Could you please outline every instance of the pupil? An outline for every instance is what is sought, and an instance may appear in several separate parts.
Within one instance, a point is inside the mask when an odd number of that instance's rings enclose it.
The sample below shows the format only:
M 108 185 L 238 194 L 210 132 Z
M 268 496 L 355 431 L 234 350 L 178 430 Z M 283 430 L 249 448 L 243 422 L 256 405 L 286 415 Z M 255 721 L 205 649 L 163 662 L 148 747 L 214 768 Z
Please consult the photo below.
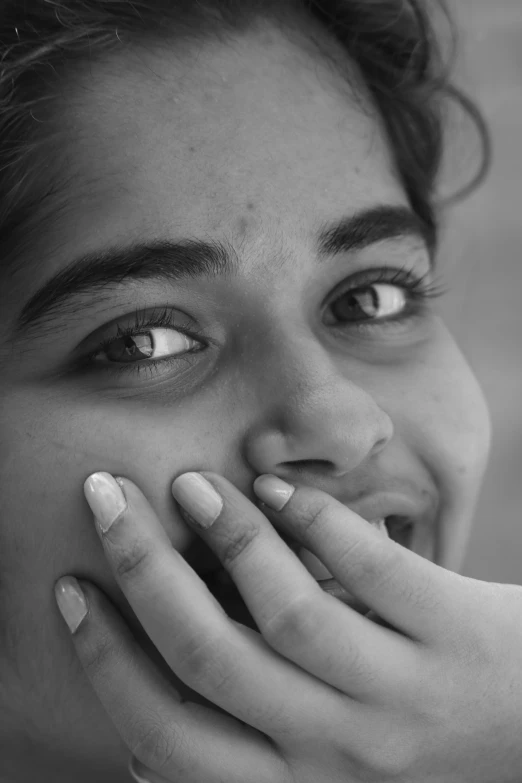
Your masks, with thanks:
M 370 317 L 375 314 L 378 309 L 378 295 L 374 288 L 370 287 L 366 288 L 362 288 L 357 291 L 352 291 L 341 297 L 332 307 L 336 316 L 341 319 L 348 318 L 361 313 L 366 317 Z
M 131 356 L 135 354 L 137 350 L 137 347 L 133 340 L 130 336 L 124 337 L 124 344 L 125 346 L 124 351 L 125 355 L 129 355 Z
M 109 348 L 107 352 L 108 358 L 115 361 L 133 360 L 151 357 L 154 349 L 152 340 L 149 335 L 134 335 L 136 336 L 127 335 L 115 341 Z

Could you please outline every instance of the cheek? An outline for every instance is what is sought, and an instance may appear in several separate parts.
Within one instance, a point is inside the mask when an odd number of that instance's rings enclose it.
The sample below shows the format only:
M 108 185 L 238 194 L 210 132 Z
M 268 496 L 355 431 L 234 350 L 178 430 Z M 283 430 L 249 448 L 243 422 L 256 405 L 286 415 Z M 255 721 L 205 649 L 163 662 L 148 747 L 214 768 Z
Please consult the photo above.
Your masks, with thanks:
M 479 489 L 486 469 L 491 447 L 491 417 L 483 392 L 471 369 L 456 347 L 453 352 L 452 361 L 447 364 L 443 372 L 437 372 L 438 386 L 434 377 L 430 390 L 426 392 L 431 400 L 433 437 L 439 445 L 446 466 L 460 482 L 463 489 L 467 486 L 472 493 Z
M 439 499 L 439 510 L 435 560 L 440 566 L 459 572 L 466 551 L 491 447 L 491 419 L 485 398 L 478 382 L 460 351 L 447 331 L 441 326 L 441 336 L 407 377 L 403 376 L 398 384 L 393 384 L 395 392 L 400 388 L 400 397 L 395 396 L 398 431 L 402 432 L 410 450 L 416 454 L 426 473 L 436 488 Z
M 0 563 L 5 561 L 4 577 L 10 572 L 10 580 L 20 584 L 25 580 L 50 582 L 69 571 L 97 580 L 101 587 L 112 582 L 83 492 L 83 483 L 90 473 L 101 470 L 131 478 L 144 493 L 158 515 L 174 546 L 182 553 L 196 538 L 179 516 L 170 489 L 173 479 L 182 472 L 198 469 L 223 470 L 227 456 L 222 427 L 214 428 L 198 407 L 197 416 L 190 410 L 173 410 L 166 405 L 148 411 L 143 403 L 133 411 L 129 404 L 90 403 L 84 409 L 71 399 L 45 400 L 34 394 L 17 395 L 16 406 L 11 404 L 9 420 L 2 423 L 2 469 L 0 473 L 0 490 L 2 498 Z
M 86 477 L 87 459 L 83 449 L 88 433 L 82 426 L 63 428 L 63 423 L 55 412 L 38 405 L 38 417 L 31 422 L 28 414 L 2 426 L 2 441 L 7 444 L 9 469 L 0 473 L 0 490 L 2 497 L 1 534 L 2 543 L 0 557 L 4 574 L 12 571 L 12 577 L 19 585 L 24 582 L 49 583 L 69 569 L 78 568 L 99 560 L 99 545 L 95 531 L 90 522 L 89 510 L 83 495 L 83 483 Z
M 412 367 L 409 378 L 398 378 L 394 387 L 401 390 L 401 410 L 415 430 L 419 448 L 428 463 L 438 471 L 460 477 L 461 482 L 474 484 L 481 481 L 489 456 L 491 444 L 491 418 L 485 397 L 476 377 L 446 326 L 440 319 L 436 319 L 434 337 L 421 359 Z

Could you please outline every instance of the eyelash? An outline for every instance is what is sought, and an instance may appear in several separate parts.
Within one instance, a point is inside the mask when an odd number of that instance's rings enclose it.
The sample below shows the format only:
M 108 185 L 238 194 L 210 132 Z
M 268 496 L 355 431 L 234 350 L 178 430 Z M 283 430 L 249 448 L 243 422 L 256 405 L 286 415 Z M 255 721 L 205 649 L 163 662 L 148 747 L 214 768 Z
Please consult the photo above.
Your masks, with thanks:
M 387 283 L 399 285 L 407 291 L 413 310 L 406 314 L 379 320 L 369 317 L 367 322 L 359 322 L 358 331 L 380 328 L 386 328 L 386 324 L 395 323 L 403 323 L 425 312 L 427 301 L 443 296 L 448 289 L 439 285 L 435 281 L 430 284 L 426 282 L 431 273 L 418 277 L 407 271 L 384 267 L 379 269 L 366 270 L 351 277 L 349 286 L 332 300 L 331 305 L 347 293 L 364 289 L 380 283 Z M 99 354 L 107 349 L 115 340 L 128 336 L 136 336 L 154 328 L 173 328 L 191 338 L 199 340 L 203 347 L 193 348 L 180 355 L 154 360 L 124 364 L 104 369 L 119 374 L 135 373 L 139 376 L 147 374 L 152 378 L 163 364 L 178 364 L 184 357 L 203 351 L 211 341 L 201 339 L 204 331 L 193 325 L 177 323 L 170 308 L 166 307 L 158 312 L 146 313 L 137 310 L 134 315 L 134 324 L 121 328 L 118 324 L 117 335 L 101 341 L 94 351 L 85 357 L 84 363 L 88 365 Z
M 427 309 L 427 301 L 438 298 L 448 293 L 448 287 L 440 285 L 440 279 L 435 278 L 431 283 L 427 281 L 433 276 L 430 269 L 426 274 L 418 276 L 407 270 L 387 267 L 376 269 L 368 269 L 356 274 L 349 279 L 349 286 L 336 293 L 329 305 L 333 304 L 348 293 L 353 293 L 381 283 L 393 284 L 407 290 L 410 307 L 409 313 L 407 306 L 401 314 L 380 319 L 369 317 L 366 321 L 362 320 L 358 325 L 359 331 L 385 328 L 390 324 L 404 323 L 410 319 L 425 313 Z
M 83 361 L 87 365 L 99 354 L 108 349 L 115 340 L 125 337 L 146 333 L 147 329 L 158 328 L 172 328 L 188 337 L 199 340 L 203 347 L 192 348 L 179 355 L 162 359 L 122 364 L 118 366 L 116 362 L 112 367 L 102 368 L 107 371 L 119 374 L 132 374 L 154 376 L 161 365 L 179 363 L 185 357 L 189 355 L 199 353 L 207 347 L 210 341 L 202 340 L 203 330 L 192 323 L 180 323 L 173 314 L 171 308 L 166 307 L 159 311 L 155 310 L 148 313 L 137 310 L 134 314 L 134 323 L 124 327 L 117 326 L 117 335 L 103 340 L 97 346 L 95 350 L 88 354 Z

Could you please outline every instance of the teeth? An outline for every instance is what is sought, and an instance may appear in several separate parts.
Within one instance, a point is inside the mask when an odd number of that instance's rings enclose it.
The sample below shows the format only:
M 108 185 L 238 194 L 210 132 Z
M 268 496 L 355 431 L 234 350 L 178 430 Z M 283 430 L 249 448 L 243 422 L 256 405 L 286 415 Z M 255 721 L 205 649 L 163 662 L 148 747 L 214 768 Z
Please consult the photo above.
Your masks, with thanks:
M 370 524 L 381 534 L 386 537 L 390 537 L 385 523 L 385 518 L 376 520 L 370 522 Z

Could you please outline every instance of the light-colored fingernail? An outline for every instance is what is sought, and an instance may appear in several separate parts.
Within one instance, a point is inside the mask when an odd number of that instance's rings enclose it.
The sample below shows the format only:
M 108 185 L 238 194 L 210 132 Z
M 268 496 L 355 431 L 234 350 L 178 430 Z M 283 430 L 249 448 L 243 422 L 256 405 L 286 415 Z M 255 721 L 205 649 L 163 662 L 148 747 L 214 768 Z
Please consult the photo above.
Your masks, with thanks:
M 175 479 L 172 485 L 172 494 L 179 504 L 188 512 L 195 522 L 205 529 L 210 527 L 220 514 L 223 507 L 223 501 L 221 497 L 207 480 L 197 472 L 188 472 Z
M 84 485 L 84 490 L 85 496 L 96 518 L 98 526 L 102 533 L 106 533 L 115 521 L 120 517 L 127 507 L 127 503 L 120 486 L 110 473 L 104 472 L 96 472 L 89 476 Z
M 261 500 L 273 509 L 277 511 L 282 510 L 292 496 L 295 491 L 295 487 L 285 482 L 272 474 L 265 474 L 258 477 L 253 484 L 254 491 Z
M 66 576 L 57 581 L 54 588 L 56 600 L 60 611 L 69 628 L 71 633 L 75 632 L 87 613 L 88 609 L 86 600 L 77 580 L 74 577 Z

